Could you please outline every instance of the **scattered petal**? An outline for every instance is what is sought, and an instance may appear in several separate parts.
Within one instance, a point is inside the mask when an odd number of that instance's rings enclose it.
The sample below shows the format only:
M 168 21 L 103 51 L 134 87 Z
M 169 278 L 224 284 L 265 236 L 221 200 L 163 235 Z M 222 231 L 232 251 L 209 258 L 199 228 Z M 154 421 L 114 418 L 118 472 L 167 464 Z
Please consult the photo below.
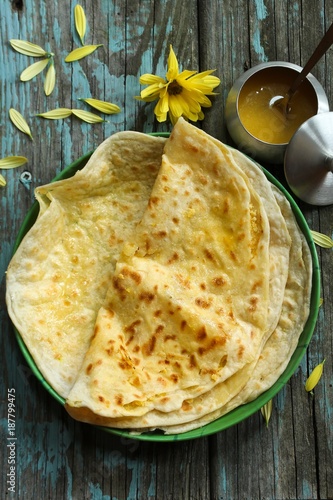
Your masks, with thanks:
M 72 110 L 68 108 L 59 108 L 48 111 L 49 112 L 40 113 L 35 116 L 38 116 L 47 119 L 55 119 L 53 120 L 59 119 L 63 119 L 68 117 L 72 114 Z
M 84 45 L 84 38 L 86 31 L 86 18 L 85 13 L 81 5 L 76 5 L 74 9 L 74 14 L 76 30 L 79 35 L 82 45 Z
M 261 412 L 264 418 L 266 423 L 266 427 L 268 427 L 268 424 L 271 417 L 273 405 L 272 406 L 273 401 L 272 399 L 266 403 L 261 409 Z
M 310 232 L 311 232 L 314 242 L 319 246 L 325 248 L 333 248 L 333 240 L 328 236 L 319 232 L 311 230 Z
M 314 388 L 318 383 L 322 375 L 325 361 L 325 358 L 322 362 L 315 367 L 306 381 L 305 385 L 305 389 L 306 391 L 311 393 Z
M 92 107 L 100 111 L 105 114 L 111 114 L 118 113 L 121 111 L 119 107 L 115 104 L 99 100 L 92 98 L 81 98 L 83 99 L 78 99 L 82 101 L 83 101 Z
M 100 123 L 105 121 L 103 118 L 93 113 L 87 111 L 75 109 L 73 109 L 72 112 L 73 114 L 82 120 L 88 123 Z
M 101 47 L 104 44 L 99 44 L 97 45 L 88 45 L 81 47 L 75 49 L 66 56 L 65 61 L 66 62 L 71 62 L 82 59 L 83 58 L 89 55 L 94 52 L 97 48 Z
M 6 186 L 6 181 L 4 177 L 0 174 L 0 187 L 2 187 Z
M 40 46 L 27 41 L 15 39 L 13 39 L 9 41 L 11 45 L 17 52 L 33 57 L 39 57 L 48 55 L 48 53 L 41 47 Z
M 0 159 L 0 169 L 10 169 L 19 167 L 23 165 L 28 161 L 26 157 L 20 156 L 11 156 Z
M 20 78 L 21 81 L 28 81 L 30 80 L 43 71 L 48 64 L 49 62 L 49 58 L 46 58 L 36 62 L 29 66 L 21 73 Z
M 319 303 L 319 307 L 321 307 L 323 303 L 323 298 L 320 298 Z
M 44 83 L 44 91 L 46 96 L 50 95 L 54 89 L 55 85 L 55 69 L 54 65 L 53 60 L 52 60 L 49 67 L 47 72 L 46 75 Z
M 18 111 L 13 108 L 10 108 L 9 113 L 10 118 L 12 122 L 19 130 L 27 135 L 33 140 L 32 134 L 30 128 L 28 124 L 24 118 Z

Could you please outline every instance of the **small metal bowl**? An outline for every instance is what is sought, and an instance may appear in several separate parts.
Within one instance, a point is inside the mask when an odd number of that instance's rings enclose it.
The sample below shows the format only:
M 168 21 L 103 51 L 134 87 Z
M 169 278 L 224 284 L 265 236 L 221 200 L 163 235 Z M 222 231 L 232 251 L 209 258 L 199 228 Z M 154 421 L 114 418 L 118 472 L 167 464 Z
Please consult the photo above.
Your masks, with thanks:
M 276 61 L 259 64 L 248 70 L 237 79 L 229 92 L 226 103 L 225 114 L 226 126 L 231 137 L 239 149 L 256 160 L 272 164 L 283 164 L 284 156 L 288 142 L 284 143 L 279 143 L 267 142 L 256 137 L 246 129 L 241 120 L 239 112 L 239 100 L 241 93 L 246 91 L 248 81 L 253 77 L 258 78 L 258 73 L 261 72 L 264 81 L 269 72 L 276 71 L 280 68 L 284 79 L 288 79 L 288 84 L 293 82 L 297 75 L 302 69 L 301 67 L 292 63 L 280 61 Z M 316 114 L 329 111 L 329 105 L 327 97 L 323 88 L 316 78 L 310 73 L 302 84 L 307 86 L 311 94 L 313 91 L 313 98 L 316 105 Z M 271 126 L 268 122 L 267 129 Z

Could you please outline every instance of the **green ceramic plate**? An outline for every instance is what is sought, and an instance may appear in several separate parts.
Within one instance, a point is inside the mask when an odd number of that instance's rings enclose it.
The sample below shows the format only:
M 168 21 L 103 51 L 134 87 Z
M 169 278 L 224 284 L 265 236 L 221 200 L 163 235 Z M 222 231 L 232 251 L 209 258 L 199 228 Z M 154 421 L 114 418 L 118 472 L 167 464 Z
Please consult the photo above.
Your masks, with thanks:
M 308 242 L 312 256 L 313 268 L 313 277 L 310 312 L 308 320 L 301 335 L 296 349 L 285 371 L 273 386 L 255 400 L 239 407 L 218 419 L 200 428 L 180 434 L 172 435 L 165 435 L 161 432 L 144 433 L 139 435 L 134 435 L 129 432 L 121 430 L 102 427 L 99 427 L 105 431 L 120 436 L 145 441 L 153 441 L 162 442 L 188 440 L 217 433 L 239 423 L 257 411 L 279 392 L 292 376 L 298 367 L 305 353 L 311 339 L 315 326 L 318 314 L 320 297 L 320 273 L 317 252 L 309 228 L 303 215 L 294 200 L 280 183 L 267 171 L 263 169 L 267 179 L 281 190 L 290 203 L 298 223 Z M 21 350 L 29 366 L 36 377 L 51 395 L 64 406 L 65 400 L 56 393 L 52 387 L 44 378 L 38 369 L 31 355 L 17 330 L 14 330 Z M 26 215 L 17 237 L 14 248 L 15 252 L 23 238 L 35 222 L 40 207 L 36 201 Z M 78 159 L 55 177 L 54 181 L 73 176 L 77 170 L 82 169 L 93 152 L 90 152 Z M 166 137 L 170 134 L 152 134 Z

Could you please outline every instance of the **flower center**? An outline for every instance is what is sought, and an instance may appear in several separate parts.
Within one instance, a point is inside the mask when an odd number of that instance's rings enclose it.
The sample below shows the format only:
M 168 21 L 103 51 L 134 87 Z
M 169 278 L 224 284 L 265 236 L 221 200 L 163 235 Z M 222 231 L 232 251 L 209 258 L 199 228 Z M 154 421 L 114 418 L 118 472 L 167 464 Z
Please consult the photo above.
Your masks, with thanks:
M 173 81 L 169 83 L 168 89 L 168 93 L 172 95 L 177 95 L 181 93 L 183 89 L 183 87 L 178 84 L 177 80 L 173 80 Z

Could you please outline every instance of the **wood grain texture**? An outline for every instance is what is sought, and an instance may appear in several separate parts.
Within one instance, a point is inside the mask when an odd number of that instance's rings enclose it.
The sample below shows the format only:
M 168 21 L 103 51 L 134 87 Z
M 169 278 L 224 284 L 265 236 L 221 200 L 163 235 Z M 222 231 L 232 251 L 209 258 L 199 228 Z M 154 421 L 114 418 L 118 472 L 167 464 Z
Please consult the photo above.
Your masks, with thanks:
M 106 137 L 115 132 L 128 129 L 147 132 L 169 130 L 169 125 L 155 122 L 152 103 L 143 103 L 133 98 L 140 93 L 139 76 L 145 73 L 165 75 L 168 52 L 171 43 L 183 68 L 199 70 L 214 68 L 222 80 L 212 108 L 206 110 L 202 128 L 219 139 L 229 141 L 223 116 L 226 97 L 233 82 L 245 69 L 263 61 L 286 60 L 303 65 L 333 19 L 333 6 L 330 2 L 306 0 L 190 0 L 186 2 L 161 0 L 110 0 L 81 1 L 87 17 L 86 44 L 104 44 L 91 56 L 70 64 L 64 62 L 65 55 L 81 44 L 74 28 L 73 11 L 76 1 L 2 0 L 0 18 L 0 132 L 1 156 L 24 155 L 30 160 L 26 166 L 3 173 L 8 185 L 0 190 L 1 210 L 0 227 L 1 261 L 1 413 L 0 498 L 37 499 L 166 500 L 333 499 L 333 398 L 332 379 L 333 285 L 332 281 L 333 251 L 318 248 L 321 270 L 323 303 L 312 341 L 296 373 L 275 398 L 272 418 L 267 429 L 259 412 L 242 423 L 216 435 L 182 443 L 153 444 L 120 438 L 72 420 L 35 378 L 18 348 L 5 307 L 5 273 L 19 228 L 34 199 L 33 191 L 36 186 L 49 181 L 66 166 L 84 153 L 93 149 Z M 19 82 L 19 74 L 33 59 L 13 51 L 8 42 L 12 38 L 29 40 L 55 53 L 56 83 L 55 91 L 47 98 L 43 91 L 43 74 L 26 83 Z M 89 109 L 78 98 L 90 97 L 113 102 L 121 107 L 121 112 L 102 124 L 90 125 L 73 118 L 56 121 L 43 120 L 34 115 L 58 107 Z M 16 390 L 16 494 L 7 491 L 8 449 L 7 391 L 10 387 Z M 333 207 L 310 207 L 300 202 L 300 206 L 311 228 L 333 236 Z M 331 48 L 312 71 L 325 88 L 331 105 L 333 101 L 333 52 Z M 9 107 L 18 109 L 30 124 L 34 138 L 33 142 L 13 127 L 8 118 Z M 324 375 L 312 398 L 304 389 L 305 380 L 312 369 L 326 357 Z M 282 167 L 278 165 L 270 170 L 284 184 Z M 31 183 L 22 183 L 19 177 L 25 170 L 31 174 Z

